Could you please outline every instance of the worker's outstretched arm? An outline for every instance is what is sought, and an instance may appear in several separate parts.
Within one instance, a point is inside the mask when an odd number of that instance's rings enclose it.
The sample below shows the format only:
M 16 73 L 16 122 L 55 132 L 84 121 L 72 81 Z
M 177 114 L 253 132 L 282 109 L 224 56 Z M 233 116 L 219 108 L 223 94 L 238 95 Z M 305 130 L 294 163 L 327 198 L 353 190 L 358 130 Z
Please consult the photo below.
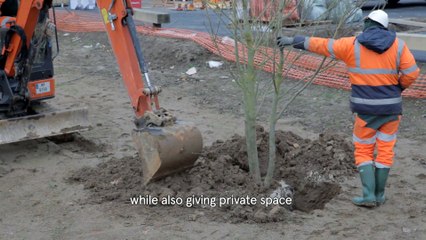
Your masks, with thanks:
M 349 46 L 353 45 L 354 37 L 342 38 L 337 40 L 330 38 L 308 37 L 298 35 L 294 37 L 280 37 L 276 40 L 279 47 L 283 47 L 289 45 L 293 45 L 294 48 L 306 50 L 328 57 L 330 57 L 341 60 L 345 62 L 348 61 L 348 58 L 351 47 Z
M 403 89 L 408 88 L 415 80 L 415 79 L 419 76 L 420 70 L 417 65 L 413 56 L 405 43 L 404 46 L 401 56 L 401 59 L 399 69 L 401 75 L 400 76 L 400 84 Z

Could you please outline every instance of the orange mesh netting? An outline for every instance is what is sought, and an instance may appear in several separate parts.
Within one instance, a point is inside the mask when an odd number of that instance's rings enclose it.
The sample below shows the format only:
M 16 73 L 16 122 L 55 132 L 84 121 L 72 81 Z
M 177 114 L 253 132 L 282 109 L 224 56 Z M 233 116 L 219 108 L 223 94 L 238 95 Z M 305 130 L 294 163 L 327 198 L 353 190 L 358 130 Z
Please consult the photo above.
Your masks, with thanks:
M 154 28 L 143 26 L 137 26 L 137 31 L 142 34 L 168 38 L 172 38 L 192 40 L 203 47 L 216 54 L 222 56 L 227 60 L 232 61 L 237 61 L 234 54 L 235 45 L 233 40 L 225 37 L 223 38 L 218 37 L 214 42 L 208 33 L 181 29 Z M 69 32 L 101 32 L 105 31 L 100 15 L 96 12 L 82 11 L 74 11 L 70 12 L 61 10 L 56 12 L 57 22 L 58 29 Z M 284 73 L 289 77 L 298 80 L 309 80 L 309 77 L 313 75 L 322 61 L 322 57 L 314 55 L 304 55 L 299 58 L 296 50 L 288 53 L 289 61 L 294 60 L 293 64 L 284 69 Z M 347 90 L 351 88 L 348 78 L 346 66 L 342 62 L 338 62 L 320 73 L 312 83 Z M 273 61 L 270 60 L 274 53 L 273 49 L 264 46 L 255 56 L 255 61 L 259 68 L 265 71 L 273 72 Z M 403 92 L 403 96 L 418 98 L 426 98 L 426 74 L 421 74 L 417 80 L 412 84 L 410 88 Z M 244 47 L 240 43 L 238 46 L 239 50 L 243 51 Z M 247 58 L 240 56 L 240 61 L 244 62 Z

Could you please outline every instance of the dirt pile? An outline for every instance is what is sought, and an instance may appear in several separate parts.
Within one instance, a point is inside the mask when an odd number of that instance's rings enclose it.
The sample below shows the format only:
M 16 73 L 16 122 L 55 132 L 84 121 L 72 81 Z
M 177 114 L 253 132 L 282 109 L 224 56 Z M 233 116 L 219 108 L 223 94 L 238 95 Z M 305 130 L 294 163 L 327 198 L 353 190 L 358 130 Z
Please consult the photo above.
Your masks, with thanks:
M 91 189 L 93 196 L 92 201 L 99 203 L 107 201 L 129 202 L 130 197 L 140 196 L 152 196 L 160 198 L 171 196 L 187 199 L 193 197 L 207 197 L 219 199 L 221 197 L 256 197 L 259 203 L 261 198 L 271 197 L 272 192 L 281 186 L 287 187 L 289 196 L 294 197 L 292 206 L 257 204 L 253 205 L 226 204 L 221 207 L 204 204 L 190 206 L 206 211 L 207 215 L 215 220 L 237 222 L 257 222 L 280 221 L 284 220 L 293 214 L 290 210 L 295 209 L 307 212 L 324 207 L 324 205 L 340 192 L 339 182 L 345 177 L 354 173 L 351 144 L 342 137 L 334 134 L 321 134 L 317 140 L 304 139 L 291 132 L 277 131 L 277 165 L 275 175 L 276 182 L 268 189 L 261 188 L 254 184 L 249 176 L 246 155 L 245 139 L 237 135 L 226 141 L 219 140 L 210 146 L 205 148 L 202 155 L 193 168 L 185 172 L 176 174 L 152 183 L 145 187 L 142 183 L 142 176 L 141 163 L 137 157 L 122 159 L 115 159 L 100 164 L 95 168 L 84 168 L 72 174 L 70 181 L 83 183 L 86 189 Z M 262 169 L 266 167 L 268 148 L 268 135 L 262 127 L 258 127 L 258 147 Z M 179 216 L 179 209 L 185 207 L 185 203 L 180 207 L 175 207 L 173 211 Z

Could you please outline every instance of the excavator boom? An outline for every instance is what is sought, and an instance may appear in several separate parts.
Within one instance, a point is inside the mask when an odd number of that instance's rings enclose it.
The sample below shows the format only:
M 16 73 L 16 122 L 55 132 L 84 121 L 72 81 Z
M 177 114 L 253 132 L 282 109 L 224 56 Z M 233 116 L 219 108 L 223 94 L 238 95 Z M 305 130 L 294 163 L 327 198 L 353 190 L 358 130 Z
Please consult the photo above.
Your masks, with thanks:
M 21 1 L 16 16 L 0 16 L 1 23 L 8 27 L 0 62 L 0 144 L 57 135 L 89 129 L 87 109 L 61 109 L 51 112 L 35 111 L 33 105 L 39 105 L 40 101 L 55 97 L 55 82 L 53 78 L 53 64 L 43 64 L 44 70 L 34 73 L 40 67 L 35 67 L 34 57 L 42 50 L 37 46 L 44 46 L 43 51 L 47 57 L 44 62 L 51 63 L 52 59 L 49 46 L 50 36 L 43 33 L 48 31 L 52 25 L 48 18 L 48 11 L 51 7 L 52 0 L 30 0 Z M 136 149 L 143 164 L 144 180 L 145 184 L 154 179 L 191 167 L 199 155 L 202 149 L 202 139 L 200 131 L 193 125 L 176 119 L 171 113 L 160 107 L 158 96 L 162 90 L 150 80 L 133 18 L 133 11 L 130 0 L 97 0 L 98 7 L 125 86 L 127 90 L 135 116 L 135 128 L 132 134 Z M 0 0 L 0 4 L 9 2 L 17 0 Z
M 133 11 L 130 0 L 119 1 L 111 0 L 97 0 L 97 4 L 100 10 L 105 27 L 107 33 L 119 67 L 125 85 L 127 89 L 136 118 L 135 120 L 136 126 L 132 134 L 136 149 L 138 150 L 139 156 L 143 162 L 144 182 L 147 183 L 152 179 L 156 179 L 187 168 L 191 167 L 201 152 L 202 148 L 202 137 L 200 131 L 192 125 L 181 121 L 177 121 L 171 114 L 160 107 L 158 96 L 162 89 L 156 86 L 151 82 L 138 37 L 135 24 L 133 18 Z

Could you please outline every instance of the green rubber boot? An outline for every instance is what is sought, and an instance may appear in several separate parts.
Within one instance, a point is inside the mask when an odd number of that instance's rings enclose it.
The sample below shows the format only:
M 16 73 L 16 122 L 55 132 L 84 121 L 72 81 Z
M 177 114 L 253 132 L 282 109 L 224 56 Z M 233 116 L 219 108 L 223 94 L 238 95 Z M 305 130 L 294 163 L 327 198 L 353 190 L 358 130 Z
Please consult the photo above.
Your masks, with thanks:
M 352 199 L 352 201 L 355 205 L 359 206 L 370 207 L 375 207 L 376 205 L 376 197 L 375 192 L 376 188 L 375 177 L 375 173 L 374 166 L 371 164 L 367 165 L 366 165 L 358 167 L 359 172 L 362 185 L 362 192 L 363 196 L 361 197 L 356 197 Z
M 376 189 L 375 193 L 377 205 L 379 205 L 384 204 L 385 200 L 385 188 L 386 184 L 390 169 L 388 168 L 377 168 L 376 167 L 375 172 Z

